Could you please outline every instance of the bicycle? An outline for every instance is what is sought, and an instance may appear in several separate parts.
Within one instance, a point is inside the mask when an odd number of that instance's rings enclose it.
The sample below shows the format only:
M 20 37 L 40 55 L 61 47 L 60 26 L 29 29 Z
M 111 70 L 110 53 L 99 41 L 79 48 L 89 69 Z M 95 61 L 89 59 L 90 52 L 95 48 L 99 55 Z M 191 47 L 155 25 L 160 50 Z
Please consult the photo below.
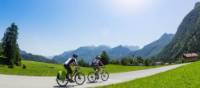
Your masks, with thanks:
M 76 82 L 76 84 L 80 85 L 84 84 L 85 80 L 86 82 L 85 75 L 83 73 L 79 72 L 80 68 L 81 67 L 77 66 L 76 65 L 74 73 L 72 74 L 75 82 Z M 67 76 L 65 71 L 59 71 L 56 78 L 56 81 L 59 86 L 68 86 L 66 85 L 70 82 L 71 83 L 73 83 L 69 81 L 68 77 L 65 76 Z
M 89 75 L 87 77 L 89 82 L 94 82 L 98 80 L 99 80 L 100 76 L 103 81 L 107 81 L 109 78 L 109 73 L 104 70 L 104 67 L 100 67 L 101 69 L 99 72 L 96 70 L 87 74 Z

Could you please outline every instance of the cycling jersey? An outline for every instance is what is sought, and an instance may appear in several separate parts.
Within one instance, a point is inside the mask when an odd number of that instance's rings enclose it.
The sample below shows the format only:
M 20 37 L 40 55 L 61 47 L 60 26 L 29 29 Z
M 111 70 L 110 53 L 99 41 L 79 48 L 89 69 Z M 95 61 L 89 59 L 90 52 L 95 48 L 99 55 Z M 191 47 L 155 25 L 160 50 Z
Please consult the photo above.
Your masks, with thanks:
M 77 64 L 76 58 L 69 58 L 69 59 L 65 61 L 64 65 L 68 65 L 67 66 L 71 64 L 72 63 L 76 63 Z

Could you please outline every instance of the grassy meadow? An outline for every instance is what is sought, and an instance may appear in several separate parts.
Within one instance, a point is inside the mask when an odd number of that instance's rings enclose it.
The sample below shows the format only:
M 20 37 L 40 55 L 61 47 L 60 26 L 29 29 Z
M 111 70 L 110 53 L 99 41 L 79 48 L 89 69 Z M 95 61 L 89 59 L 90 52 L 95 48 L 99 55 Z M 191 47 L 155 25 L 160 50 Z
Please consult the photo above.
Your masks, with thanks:
M 26 69 L 21 68 L 23 67 L 18 67 L 16 66 L 12 69 L 11 69 L 4 65 L 0 65 L 0 74 L 19 75 L 36 76 L 54 76 L 56 75 L 58 71 L 63 70 L 65 70 L 63 66 L 64 65 L 58 64 L 52 64 L 39 62 L 29 61 L 22 61 L 22 63 L 26 65 Z M 126 72 L 131 71 L 146 69 L 151 68 L 158 67 L 156 66 L 130 66 L 114 65 L 107 65 L 105 69 L 110 73 Z M 91 71 L 92 71 L 92 68 L 86 67 L 81 67 L 81 72 L 85 73 L 86 74 Z
M 165 72 L 155 75 L 148 77 L 135 80 L 128 82 L 117 84 L 107 86 L 99 87 L 100 88 L 200 88 L 200 62 L 194 62 L 194 63 L 183 66 L 176 69 Z

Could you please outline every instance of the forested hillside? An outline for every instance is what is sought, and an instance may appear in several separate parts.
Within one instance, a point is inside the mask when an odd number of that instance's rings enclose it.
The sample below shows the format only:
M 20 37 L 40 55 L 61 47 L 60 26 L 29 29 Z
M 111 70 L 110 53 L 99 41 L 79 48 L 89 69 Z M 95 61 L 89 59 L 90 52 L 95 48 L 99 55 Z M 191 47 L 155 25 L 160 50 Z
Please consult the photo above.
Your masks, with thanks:
M 0 44 L 0 55 L 1 55 L 3 51 L 1 41 Z
M 195 6 L 193 10 L 184 18 L 177 31 L 175 36 L 172 40 L 164 49 L 158 56 L 164 59 L 171 59 L 181 57 L 183 53 L 192 52 L 199 53 L 200 51 L 200 4 L 198 1 Z
M 36 61 L 40 62 L 53 63 L 57 63 L 53 60 L 52 60 L 40 55 L 36 55 L 29 53 L 26 52 L 21 50 L 20 53 L 23 59 L 26 60 Z
M 130 54 L 137 56 L 147 57 L 151 57 L 156 55 L 161 52 L 162 49 L 168 44 L 169 44 L 169 43 L 172 39 L 174 35 L 172 34 L 168 34 L 166 33 L 164 34 L 157 40 L 145 46 L 141 49 L 133 52 Z

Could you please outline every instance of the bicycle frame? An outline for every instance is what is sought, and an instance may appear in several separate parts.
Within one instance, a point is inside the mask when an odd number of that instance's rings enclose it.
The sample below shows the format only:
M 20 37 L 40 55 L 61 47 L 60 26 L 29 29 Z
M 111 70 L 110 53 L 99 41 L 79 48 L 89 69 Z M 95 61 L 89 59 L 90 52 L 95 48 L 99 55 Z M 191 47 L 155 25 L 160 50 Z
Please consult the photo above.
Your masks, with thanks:
M 78 66 L 76 66 L 74 72 L 71 74 L 72 76 L 71 80 L 72 79 L 74 79 L 74 77 L 79 71 L 80 67 Z M 69 78 L 69 75 L 67 75 L 68 77 L 67 78 Z M 70 79 L 68 79 L 66 79 L 68 80 Z

